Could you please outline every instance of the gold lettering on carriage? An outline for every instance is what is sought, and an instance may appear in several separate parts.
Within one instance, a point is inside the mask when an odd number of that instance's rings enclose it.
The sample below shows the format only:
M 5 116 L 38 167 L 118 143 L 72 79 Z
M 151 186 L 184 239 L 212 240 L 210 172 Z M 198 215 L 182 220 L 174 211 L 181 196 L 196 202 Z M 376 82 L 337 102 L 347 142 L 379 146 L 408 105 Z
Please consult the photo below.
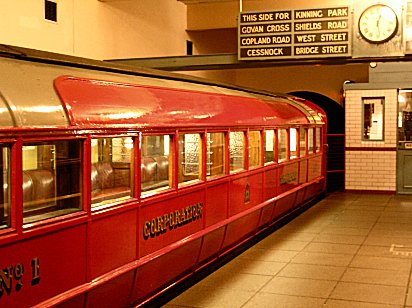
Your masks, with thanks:
M 10 295 L 14 289 L 17 293 L 22 289 L 23 285 L 23 277 L 25 273 L 25 267 L 23 263 L 16 263 L 15 265 L 11 265 L 0 271 L 0 300 L 4 294 Z M 31 261 L 31 286 L 38 284 L 40 280 L 40 265 L 39 258 L 33 258 Z
M 145 221 L 143 228 L 143 236 L 146 241 L 150 237 L 154 238 L 156 236 L 163 234 L 168 230 L 172 230 L 179 227 L 192 222 L 201 218 L 202 218 L 203 208 L 202 202 L 196 203 L 198 204 L 188 206 L 182 209 L 173 211 L 160 216 L 155 217 L 150 220 Z

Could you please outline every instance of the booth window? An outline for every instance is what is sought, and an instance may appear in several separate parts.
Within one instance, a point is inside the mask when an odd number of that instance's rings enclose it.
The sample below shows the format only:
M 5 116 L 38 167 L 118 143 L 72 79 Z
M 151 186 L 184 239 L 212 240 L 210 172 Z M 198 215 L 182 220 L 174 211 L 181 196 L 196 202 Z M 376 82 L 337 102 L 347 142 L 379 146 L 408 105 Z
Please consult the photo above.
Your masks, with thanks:
M 245 169 L 244 168 L 244 157 L 245 139 L 244 132 L 242 131 L 237 131 L 233 132 L 230 132 L 230 137 L 229 135 L 230 143 L 230 171 L 233 172 L 241 170 Z
M 0 229 L 10 227 L 11 220 L 10 195 L 10 153 L 10 148 L 6 145 L 1 145 L 0 153 L 1 157 L 0 156 L 0 161 L 2 172 L 2 177 L 0 177 L 1 182 L 3 189 L 2 193 L 0 195 Z
M 249 131 L 248 137 L 249 141 L 249 168 L 253 168 L 258 167 L 261 165 L 261 132 L 259 131 Z
M 82 141 L 78 140 L 60 140 L 35 143 L 24 143 L 22 150 L 23 156 L 23 181 L 22 185 L 23 195 L 23 211 L 24 223 L 29 223 L 81 210 L 81 186 L 82 180 L 81 171 Z
M 168 135 L 151 135 L 145 136 L 142 137 L 141 148 L 141 187 L 142 195 L 153 193 L 172 187 L 171 174 L 172 170 L 171 157 L 170 151 L 172 138 Z
M 210 178 L 223 175 L 225 174 L 225 134 L 222 132 L 218 132 L 214 133 L 207 133 L 207 177 Z
M 50 21 L 57 22 L 57 3 L 54 1 L 45 0 L 45 19 Z
M 178 157 L 179 169 L 179 184 L 180 184 L 202 179 L 202 140 L 200 134 L 192 134 L 183 134 L 179 136 L 179 153 Z
M 132 197 L 133 178 L 132 173 L 134 141 L 132 137 L 119 137 L 115 138 L 97 138 L 91 140 L 91 151 L 92 155 L 91 178 L 92 202 L 92 207 L 103 205 L 109 203 L 118 202 Z
M 362 98 L 362 124 L 363 132 L 362 139 L 368 141 L 382 141 L 384 134 L 384 97 L 375 97 L 373 98 Z

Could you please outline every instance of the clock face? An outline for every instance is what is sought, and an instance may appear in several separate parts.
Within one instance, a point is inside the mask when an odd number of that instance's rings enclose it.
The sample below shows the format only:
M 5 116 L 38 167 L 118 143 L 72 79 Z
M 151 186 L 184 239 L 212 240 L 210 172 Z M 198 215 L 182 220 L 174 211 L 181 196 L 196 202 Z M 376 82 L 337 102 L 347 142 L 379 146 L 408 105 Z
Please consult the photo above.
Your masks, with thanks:
M 398 28 L 398 21 L 397 16 L 393 9 L 385 5 L 380 4 L 376 4 L 369 7 L 362 13 L 359 19 L 359 31 L 362 37 L 366 40 L 372 43 L 382 43 L 387 41 L 393 37 L 396 33 Z

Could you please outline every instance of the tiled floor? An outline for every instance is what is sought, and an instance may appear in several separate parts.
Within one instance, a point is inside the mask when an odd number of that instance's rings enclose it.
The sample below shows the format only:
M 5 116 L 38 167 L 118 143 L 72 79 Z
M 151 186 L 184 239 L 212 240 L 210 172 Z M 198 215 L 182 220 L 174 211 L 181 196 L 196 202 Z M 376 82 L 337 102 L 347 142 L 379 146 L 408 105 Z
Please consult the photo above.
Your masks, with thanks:
M 412 252 L 412 196 L 379 195 L 346 193 L 333 193 L 288 224 L 266 238 L 168 303 L 166 308 L 189 307 L 336 307 L 377 307 L 412 307 L 412 281 L 411 274 Z

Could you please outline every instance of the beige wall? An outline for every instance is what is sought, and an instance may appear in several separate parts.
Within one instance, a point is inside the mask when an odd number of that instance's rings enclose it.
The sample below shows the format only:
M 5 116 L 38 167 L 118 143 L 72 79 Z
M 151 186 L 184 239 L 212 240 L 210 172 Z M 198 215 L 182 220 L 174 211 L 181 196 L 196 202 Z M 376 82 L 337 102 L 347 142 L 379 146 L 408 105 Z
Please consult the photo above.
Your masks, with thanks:
M 0 43 L 98 59 L 182 55 L 186 54 L 186 7 L 182 2 L 166 0 L 130 0 L 103 2 L 96 0 L 56 0 L 58 8 L 57 14 L 58 18 L 57 23 L 44 20 L 44 0 L 18 0 L 8 1 L 2 0 L 0 4 L 1 17 L 0 22 Z
M 349 65 L 336 65 L 312 66 L 314 65 L 300 66 L 270 67 L 262 68 L 228 70 L 228 69 L 217 71 L 212 70 L 199 72 L 184 72 L 187 74 L 194 75 L 246 87 L 260 89 L 273 92 L 285 92 L 306 91 L 319 93 L 330 98 L 340 104 L 343 104 L 342 89 L 342 85 L 347 79 L 357 83 L 364 83 L 368 82 L 368 64 L 351 64 Z
M 188 30 L 204 30 L 209 29 L 232 28 L 237 27 L 237 20 L 240 9 L 240 0 L 235 1 L 221 1 L 191 4 L 187 5 L 188 14 L 188 18 L 187 22 Z M 305 0 L 242 0 L 242 11 L 258 11 L 301 8 L 320 7 L 327 7 L 343 5 L 347 6 L 353 1 L 349 0 L 313 0 L 311 1 Z

